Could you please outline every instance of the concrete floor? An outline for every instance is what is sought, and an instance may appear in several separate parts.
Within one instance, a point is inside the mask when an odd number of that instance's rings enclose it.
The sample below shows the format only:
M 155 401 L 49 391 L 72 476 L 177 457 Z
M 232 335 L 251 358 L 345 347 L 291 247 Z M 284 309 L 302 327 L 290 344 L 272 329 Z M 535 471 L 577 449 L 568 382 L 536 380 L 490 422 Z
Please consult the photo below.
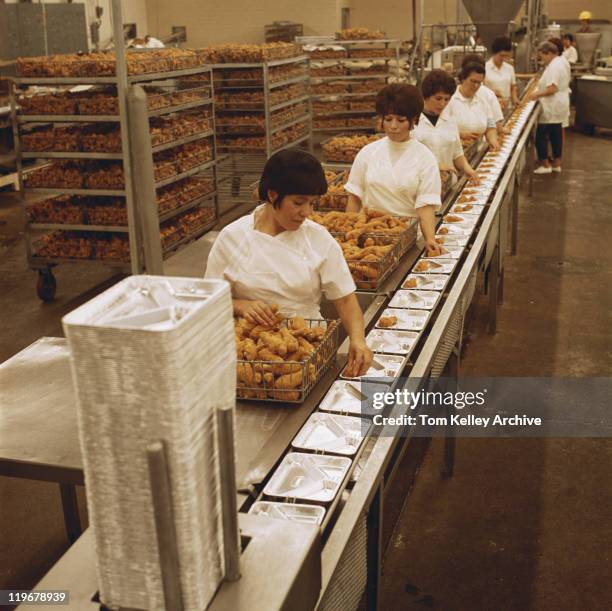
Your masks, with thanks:
M 609 476 L 612 457 L 611 440 L 459 439 L 455 475 L 450 481 L 440 479 L 441 442 L 434 440 L 427 453 L 414 488 L 391 539 L 385 561 L 381 610 L 432 608 L 444 610 L 605 609 L 612 605 L 612 583 L 609 577 L 612 543 L 612 483 Z M 569 134 L 563 174 L 535 178 L 534 198 L 521 198 L 518 256 L 506 260 L 505 302 L 498 312 L 498 332 L 494 337 L 486 335 L 484 309 L 477 306 L 462 364 L 463 374 L 510 376 L 609 376 L 612 368 L 612 253 L 607 242 L 612 229 L 612 203 L 609 192 L 612 181 L 612 140 Z M 0 195 L 0 290 L 3 317 L 0 360 L 5 359 L 43 335 L 61 335 L 60 317 L 98 292 L 100 282 L 109 282 L 110 274 L 105 268 L 59 267 L 57 301 L 42 305 L 35 294 L 35 274 L 27 269 L 15 197 Z M 0 588 L 32 586 L 66 548 L 58 489 L 56 485 L 0 477 Z M 183 261 L 201 261 L 207 244 L 201 242 L 185 252 Z M 167 271 L 179 274 L 182 262 L 171 260 Z

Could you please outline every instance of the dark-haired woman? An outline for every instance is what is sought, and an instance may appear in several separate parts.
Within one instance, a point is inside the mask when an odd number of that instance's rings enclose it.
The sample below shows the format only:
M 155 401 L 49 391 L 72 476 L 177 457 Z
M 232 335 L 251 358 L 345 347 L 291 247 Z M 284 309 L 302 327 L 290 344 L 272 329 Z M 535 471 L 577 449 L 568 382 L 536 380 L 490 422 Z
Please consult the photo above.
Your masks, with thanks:
M 390 84 L 379 91 L 376 100 L 376 110 L 381 122 L 385 137 L 362 148 L 355 158 L 345 189 L 349 194 L 347 212 L 357 212 L 364 206 L 381 210 L 394 215 L 418 218 L 428 253 L 434 256 L 441 255 L 441 250 L 435 239 L 435 212 L 441 205 L 441 183 L 437 160 L 431 151 L 419 141 L 411 137 L 411 132 L 418 122 L 423 109 L 423 98 L 418 88 L 405 84 Z
M 496 123 L 492 116 L 490 108 L 485 99 L 476 94 L 482 85 L 485 77 L 485 68 L 481 63 L 472 62 L 462 67 L 459 76 L 460 84 L 445 110 L 445 115 L 455 121 L 461 134 L 462 139 L 479 139 L 484 135 L 489 146 L 495 151 L 499 148 Z
M 421 88 L 424 100 L 424 109 L 418 124 L 413 133 L 414 137 L 428 147 L 434 154 L 442 171 L 463 172 L 474 182 L 479 183 L 478 176 L 465 157 L 457 125 L 450 119 L 442 114 L 456 90 L 455 80 L 443 70 L 434 70 L 425 77 L 422 83 Z
M 207 262 L 206 277 L 224 279 L 231 283 L 234 312 L 257 324 L 268 325 L 277 321 L 271 305 L 275 304 L 284 315 L 315 319 L 321 319 L 319 307 L 322 295 L 334 303 L 350 341 L 347 375 L 354 376 L 363 375 L 368 369 L 373 355 L 365 343 L 363 315 L 355 294 L 355 285 L 340 246 L 324 227 L 308 219 L 315 200 L 328 189 L 321 163 L 311 155 L 299 150 L 286 150 L 275 154 L 266 162 L 259 185 L 259 196 L 262 203 L 253 213 L 240 218 L 224 228 L 216 239 Z
M 562 43 L 564 48 L 563 55 L 570 64 L 575 64 L 578 60 L 578 54 L 576 49 L 574 45 L 574 38 L 571 33 L 567 33 L 562 36 Z
M 485 65 L 486 72 L 485 79 L 485 85 L 492 89 L 503 102 L 506 107 L 510 104 L 515 106 L 518 105 L 518 100 L 516 78 L 514 68 L 509 62 L 512 58 L 512 44 L 510 39 L 505 36 L 494 39 L 491 49 L 492 55 Z

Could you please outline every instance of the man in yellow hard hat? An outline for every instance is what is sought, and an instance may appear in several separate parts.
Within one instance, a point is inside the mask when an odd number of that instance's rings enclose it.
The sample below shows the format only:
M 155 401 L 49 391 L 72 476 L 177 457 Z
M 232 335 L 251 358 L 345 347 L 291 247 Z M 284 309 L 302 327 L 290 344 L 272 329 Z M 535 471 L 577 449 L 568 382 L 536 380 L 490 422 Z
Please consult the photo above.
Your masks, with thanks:
M 582 11 L 579 16 L 580 26 L 579 33 L 592 33 L 592 30 L 590 26 L 590 22 L 592 18 L 592 13 L 589 11 Z

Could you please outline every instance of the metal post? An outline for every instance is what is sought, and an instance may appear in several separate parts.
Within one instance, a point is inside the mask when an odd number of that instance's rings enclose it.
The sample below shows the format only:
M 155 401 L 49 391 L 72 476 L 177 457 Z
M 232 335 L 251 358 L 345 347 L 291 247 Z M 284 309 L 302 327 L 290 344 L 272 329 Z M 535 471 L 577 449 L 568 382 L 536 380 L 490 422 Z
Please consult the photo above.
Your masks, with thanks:
M 166 609 L 179 611 L 183 610 L 182 592 L 181 588 L 177 541 L 173 513 L 170 482 L 165 450 L 163 441 L 154 441 L 147 446 L 147 455 L 154 513 L 161 573 Z
M 529 183 L 528 196 L 533 197 L 534 174 L 535 166 L 535 157 L 536 153 L 535 142 L 535 131 L 537 128 L 537 123 L 535 123 L 529 136 L 528 141 L 528 161 Z
M 156 193 L 152 150 L 146 92 L 141 85 L 132 85 L 128 90 L 129 125 L 131 141 L 133 146 L 131 159 L 134 171 L 133 180 L 137 214 L 141 227 L 144 250 L 144 266 L 148 274 L 159 275 L 164 275 L 163 258 L 160 236 L 159 216 Z
M 270 157 L 272 153 L 272 135 L 270 131 L 271 129 L 271 116 L 270 107 L 271 107 L 269 86 L 270 86 L 268 63 L 264 60 L 262 65 L 264 94 L 264 116 L 265 132 L 266 154 L 266 158 Z
M 141 272 L 142 266 L 140 260 L 140 237 L 137 224 L 137 219 L 132 184 L 129 127 L 127 108 L 127 89 L 128 85 L 127 64 L 126 64 L 121 0 L 112 0 L 112 15 L 113 33 L 116 57 L 116 71 L 117 91 L 119 107 L 123 162 L 123 168 L 125 183 L 125 194 L 128 222 L 128 230 L 130 250 L 130 261 L 132 274 L 137 274 Z
M 240 577 L 240 538 L 238 522 L 237 496 L 235 468 L 234 429 L 234 414 L 231 408 L 217 409 L 217 426 L 220 472 L 220 487 L 222 507 L 223 534 L 225 566 L 225 580 L 230 581 L 237 581 Z
M 499 260 L 499 242 L 495 247 L 489 267 L 489 301 L 488 324 L 488 330 L 489 334 L 496 334 L 496 320 L 498 297 Z
M 219 204 L 219 177 L 218 156 L 216 136 L 216 123 L 214 84 L 213 72 L 212 68 L 209 68 L 208 76 L 209 78 L 209 89 L 211 101 L 210 109 L 211 117 L 211 124 L 213 132 L 213 153 L 215 162 L 212 169 L 215 193 L 214 201 L 215 211 L 215 220 L 218 220 L 220 215 Z
M 452 477 L 454 471 L 456 440 L 454 430 L 454 426 L 451 422 L 450 418 L 452 406 L 449 406 L 447 410 L 447 420 L 449 423 L 447 426 L 447 433 L 444 439 L 443 461 L 442 472 L 442 477 L 447 478 Z M 447 363 L 447 376 L 455 380 L 455 391 L 456 389 L 459 376 L 460 366 L 460 347 L 458 343 L 453 349 Z
M 512 211 L 511 240 L 511 247 L 510 252 L 511 256 L 516 255 L 517 251 L 518 229 L 519 200 L 519 191 L 520 187 L 518 177 L 518 173 L 515 177 L 515 183 L 512 201 Z
M 380 583 L 382 564 L 382 550 L 383 488 L 381 482 L 378 486 L 377 491 L 372 500 L 366 519 L 367 537 L 366 551 L 367 557 L 367 581 L 366 594 L 367 598 L 366 605 L 368 611 L 375 611 L 379 609 L 380 589 Z

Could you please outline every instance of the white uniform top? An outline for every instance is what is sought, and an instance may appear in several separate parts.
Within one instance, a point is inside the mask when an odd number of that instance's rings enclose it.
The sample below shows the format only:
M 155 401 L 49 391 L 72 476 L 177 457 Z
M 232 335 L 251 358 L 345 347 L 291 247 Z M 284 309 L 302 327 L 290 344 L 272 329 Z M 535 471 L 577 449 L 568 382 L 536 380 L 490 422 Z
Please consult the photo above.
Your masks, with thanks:
M 509 63 L 504 61 L 499 68 L 495 64 L 492 57 L 485 63 L 486 74 L 484 84 L 495 92 L 497 90 L 505 101 L 511 101 L 511 90 L 512 86 L 516 85 L 516 79 L 514 67 Z
M 578 61 L 578 53 L 575 47 L 571 45 L 563 50 L 563 57 L 565 57 L 570 64 L 575 63 Z
M 148 48 L 165 48 L 165 46 L 163 42 L 158 39 L 154 37 L 150 37 L 148 41 L 145 43 L 145 47 Z
M 269 304 L 277 304 L 283 314 L 316 319 L 321 317 L 319 307 L 322 295 L 331 300 L 339 299 L 354 292 L 356 287 L 339 244 L 324 227 L 307 218 L 296 231 L 285 231 L 275 236 L 268 235 L 255 229 L 255 218 L 264 206 L 259 206 L 253 213 L 240 218 L 224 228 L 215 241 L 208 259 L 205 278 L 226 279 L 231 284 L 233 297 L 237 299 L 261 300 Z
M 458 87 L 442 114 L 446 118 L 453 120 L 456 124 L 460 132 L 466 132 L 484 134 L 488 128 L 494 128 L 496 123 L 491 104 L 485 95 L 478 93 L 486 87 L 481 86 L 476 94 L 470 98 L 463 97 Z
M 455 160 L 464 154 L 460 139 L 459 130 L 455 122 L 447 117 L 439 116 L 435 126 L 434 126 L 426 115 L 422 112 L 418 124 L 413 131 L 412 136 L 420 142 L 426 145 L 435 156 L 440 166 L 449 167 L 453 167 Z
M 553 95 L 539 98 L 542 105 L 542 112 L 539 119 L 539 123 L 546 124 L 562 123 L 562 125 L 568 122 L 570 109 L 569 102 L 571 70 L 566 59 L 560 56 L 556 56 L 548 65 L 542 74 L 538 86 L 538 91 L 543 91 L 552 84 L 556 85 L 557 90 Z
M 487 103 L 489 107 L 491 116 L 495 124 L 504 119 L 503 112 L 497 96 L 493 90 L 483 84 L 476 93 L 476 96 L 484 99 Z
M 386 137 L 363 147 L 357 155 L 352 166 L 348 181 L 343 188 L 361 199 L 363 205 L 395 215 L 413 217 L 417 217 L 417 209 L 428 205 L 441 206 L 441 182 L 438 163 L 432 152 L 422 143 L 412 138 L 405 142 L 397 143 Z

